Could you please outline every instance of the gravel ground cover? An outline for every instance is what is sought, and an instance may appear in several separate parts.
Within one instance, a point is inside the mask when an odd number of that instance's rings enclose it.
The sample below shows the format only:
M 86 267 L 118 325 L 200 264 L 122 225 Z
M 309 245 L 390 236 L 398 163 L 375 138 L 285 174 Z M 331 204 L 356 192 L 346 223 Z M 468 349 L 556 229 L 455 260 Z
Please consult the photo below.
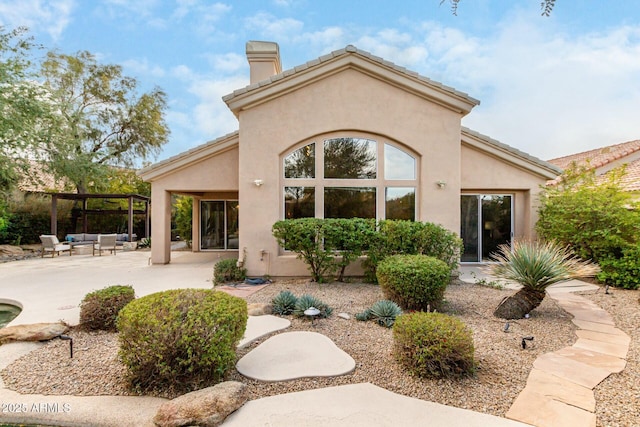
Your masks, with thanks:
M 297 330 L 315 331 L 326 335 L 356 360 L 356 369 L 352 374 L 331 378 L 312 378 L 270 383 L 247 379 L 232 369 L 228 379 L 241 381 L 248 385 L 252 399 L 271 395 L 346 384 L 369 382 L 396 393 L 500 416 L 504 416 L 515 398 L 524 387 L 533 362 L 537 356 L 573 344 L 576 338 L 570 316 L 549 297 L 526 319 L 510 322 L 508 332 L 504 332 L 505 322 L 492 316 L 492 312 L 502 298 L 514 291 L 456 282 L 447 287 L 444 311 L 457 316 L 472 329 L 479 368 L 475 376 L 461 379 L 422 379 L 410 376 L 394 359 L 392 352 L 392 331 L 374 323 L 355 321 L 354 314 L 364 310 L 383 297 L 378 286 L 359 283 L 340 283 L 320 284 L 297 280 L 276 282 L 247 298 L 248 302 L 268 302 L 282 290 L 291 290 L 295 295 L 311 294 L 332 306 L 335 311 L 330 318 L 317 320 L 312 324 L 309 320 L 290 317 L 293 326 L 283 332 Z M 93 395 L 129 395 L 124 379 L 124 369 L 117 360 L 117 334 L 91 333 L 74 330 L 74 359 L 69 359 L 69 342 L 55 340 L 19 359 L 1 372 L 6 387 L 22 393 Z M 621 311 L 626 323 L 620 322 L 620 327 L 628 333 L 634 332 L 630 361 L 624 373 L 606 380 L 596 391 L 596 399 L 606 403 L 598 405 L 598 417 L 601 425 L 640 425 L 640 417 L 632 418 L 635 422 L 624 424 L 630 417 L 629 405 L 637 404 L 639 383 L 637 341 L 640 324 L 638 317 L 638 291 L 630 293 L 616 292 L 614 298 L 604 299 L 602 306 L 616 316 L 610 309 Z M 620 386 L 629 389 L 628 399 L 618 399 Z M 237 352 L 239 358 L 258 345 L 265 339 Z M 525 349 L 521 348 L 522 336 L 534 336 Z M 352 318 L 347 320 L 337 317 L 340 312 L 348 313 Z M 605 296 L 602 292 L 585 296 L 596 299 Z M 606 306 L 614 302 L 616 307 Z
M 614 319 L 617 327 L 631 337 L 627 359 L 627 364 L 623 372 L 611 375 L 594 389 L 596 404 L 597 425 L 604 427 L 623 427 L 640 426 L 640 290 L 635 291 L 610 288 L 608 295 L 602 289 L 598 291 L 581 293 L 582 296 L 591 300 L 607 311 Z

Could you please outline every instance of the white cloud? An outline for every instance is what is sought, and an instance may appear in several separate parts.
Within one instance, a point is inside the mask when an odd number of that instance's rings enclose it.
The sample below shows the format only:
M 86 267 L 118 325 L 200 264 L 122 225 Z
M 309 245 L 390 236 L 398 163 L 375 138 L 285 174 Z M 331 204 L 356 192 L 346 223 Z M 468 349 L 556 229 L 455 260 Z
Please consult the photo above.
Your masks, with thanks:
M 212 55 L 206 54 L 204 55 L 215 70 L 226 73 L 232 73 L 236 72 L 243 71 L 247 68 L 247 61 L 245 56 L 240 54 L 232 53 L 226 53 L 228 54 Z
M 271 40 L 288 40 L 298 35 L 302 30 L 304 26 L 304 22 L 291 18 L 284 18 L 280 19 L 268 13 L 261 12 L 245 19 L 245 24 L 248 29 L 252 31 L 256 31 L 260 36 L 264 36 Z
M 126 69 L 131 70 L 133 74 L 145 76 L 151 76 L 155 78 L 159 78 L 164 76 L 165 72 L 163 68 L 157 65 L 150 64 L 147 58 L 141 59 L 134 59 L 126 60 L 122 62 L 122 66 Z
M 55 1 L 33 0 L 21 0 L 20 2 L 12 1 L 0 1 L 0 25 L 12 28 L 20 26 L 26 26 L 32 31 L 40 31 L 48 33 L 54 41 L 58 40 L 65 29 L 69 24 L 71 20 L 71 15 L 75 6 L 74 0 L 61 0 Z

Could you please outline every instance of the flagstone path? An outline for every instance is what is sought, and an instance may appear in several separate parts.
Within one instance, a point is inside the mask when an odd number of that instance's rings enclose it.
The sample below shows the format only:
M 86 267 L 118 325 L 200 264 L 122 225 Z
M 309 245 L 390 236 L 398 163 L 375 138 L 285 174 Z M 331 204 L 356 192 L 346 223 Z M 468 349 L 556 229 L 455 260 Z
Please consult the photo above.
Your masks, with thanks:
M 594 289 L 591 285 L 575 280 L 559 286 L 550 287 L 547 292 L 564 309 L 573 316 L 572 322 L 579 328 L 576 332 L 578 339 L 572 346 L 539 356 L 534 362 L 524 390 L 520 393 L 507 413 L 505 417 L 540 427 L 596 427 L 594 388 L 612 373 L 621 372 L 626 365 L 626 357 L 629 347 L 630 337 L 616 327 L 612 317 L 604 310 L 591 301 L 571 292 Z

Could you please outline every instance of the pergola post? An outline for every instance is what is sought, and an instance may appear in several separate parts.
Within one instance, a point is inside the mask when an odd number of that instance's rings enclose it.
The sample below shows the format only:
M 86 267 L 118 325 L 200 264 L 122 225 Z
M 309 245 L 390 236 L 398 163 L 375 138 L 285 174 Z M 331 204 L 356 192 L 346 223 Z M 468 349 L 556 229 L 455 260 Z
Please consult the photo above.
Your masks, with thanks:
M 133 227 L 133 198 L 131 195 L 128 199 L 128 241 L 130 242 L 132 241 Z
M 53 235 L 57 235 L 57 197 L 54 193 L 54 195 L 52 195 L 51 216 L 50 224 L 51 234 Z

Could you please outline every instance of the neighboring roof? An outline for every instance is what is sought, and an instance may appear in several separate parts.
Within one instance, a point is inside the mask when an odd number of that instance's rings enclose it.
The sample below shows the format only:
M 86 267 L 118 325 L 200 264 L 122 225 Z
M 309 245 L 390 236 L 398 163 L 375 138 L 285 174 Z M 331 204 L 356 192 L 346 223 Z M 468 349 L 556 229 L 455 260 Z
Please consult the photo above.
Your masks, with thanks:
M 382 79 L 413 93 L 464 115 L 481 102 L 466 94 L 404 68 L 348 44 L 344 49 L 340 49 L 311 61 L 273 76 L 266 80 L 252 84 L 223 97 L 223 99 L 237 117 L 240 110 L 261 103 L 297 89 L 302 86 L 348 68 L 359 69 L 370 75 Z
M 573 163 L 579 166 L 583 166 L 587 165 L 591 169 L 595 169 L 597 175 L 604 175 L 612 169 L 626 164 L 626 175 L 621 179 L 621 183 L 626 191 L 640 191 L 640 139 L 627 142 L 599 148 L 571 155 L 549 160 L 549 162 L 564 169 L 568 167 Z
M 235 131 L 223 136 L 161 161 L 144 168 L 136 173 L 145 181 L 150 181 L 168 173 L 174 172 L 219 153 L 226 151 L 238 145 L 239 137 L 239 131 Z
M 547 179 L 553 179 L 563 172 L 560 168 L 550 163 L 530 155 L 508 145 L 500 142 L 463 126 L 461 132 L 461 141 L 462 143 L 480 150 L 493 156 L 511 163 L 531 172 L 535 173 Z

